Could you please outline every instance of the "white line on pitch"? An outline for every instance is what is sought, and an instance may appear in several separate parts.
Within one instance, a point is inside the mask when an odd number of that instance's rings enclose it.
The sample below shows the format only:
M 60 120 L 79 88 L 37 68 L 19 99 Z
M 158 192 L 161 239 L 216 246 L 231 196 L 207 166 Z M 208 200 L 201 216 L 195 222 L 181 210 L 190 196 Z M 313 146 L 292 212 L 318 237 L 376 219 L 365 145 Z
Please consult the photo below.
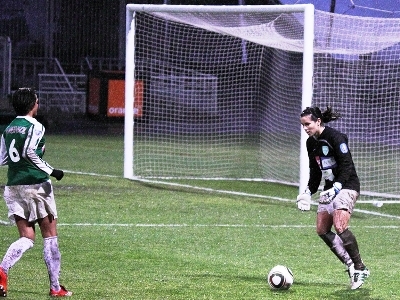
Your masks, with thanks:
M 168 182 L 148 180 L 144 179 L 140 179 L 136 181 L 158 184 L 169 185 L 206 191 L 227 194 L 260 198 L 268 199 L 287 202 L 295 202 L 291 199 L 288 199 L 277 197 L 239 192 L 222 190 L 218 190 L 210 188 L 199 187 L 188 185 Z M 116 224 L 112 225 L 108 224 L 87 224 L 83 223 L 81 224 L 75 224 L 78 226 L 125 226 L 129 227 L 133 226 L 140 227 L 151 226 L 155 227 L 161 225 L 153 224 Z M 395 219 L 400 219 L 400 216 L 385 214 L 373 211 L 354 209 L 355 212 L 390 218 Z M 74 171 L 64 170 L 64 172 L 69 173 L 75 174 L 95 176 L 106 177 L 112 177 L 117 178 L 121 176 L 103 174 L 82 172 L 78 172 Z M 226 225 L 220 224 L 219 227 L 225 226 L 228 227 L 244 227 L 247 225 Z M 10 222 L 0 220 L 0 224 L 4 225 L 8 225 Z M 262 226 L 267 227 L 271 227 L 271 225 L 249 225 L 255 227 L 260 227 Z M 177 224 L 176 227 L 180 226 L 182 227 L 187 225 Z M 212 226 L 216 227 L 218 225 L 201 225 L 204 226 Z M 317 205 L 317 203 L 312 203 L 313 205 Z M 170 224 L 169 227 L 175 226 Z M 357 202 L 361 203 L 364 201 L 359 201 Z M 165 226 L 162 223 L 161 226 Z M 73 224 L 69 225 L 72 226 Z
M 137 181 L 145 182 L 149 183 L 167 185 L 193 189 L 219 193 L 251 197 L 268 199 L 287 202 L 294 202 L 294 200 L 277 197 L 268 196 L 264 195 L 253 194 L 240 192 L 221 190 L 214 189 L 194 186 L 183 184 L 167 182 L 150 180 L 144 179 L 138 179 Z M 378 212 L 365 210 L 355 209 L 353 210 L 356 212 L 390 218 L 396 219 L 400 219 L 400 216 L 385 214 Z M 101 174 L 87 173 L 80 172 L 66 171 L 68 172 L 86 175 L 101 176 Z M 372 203 L 375 201 L 358 201 L 358 203 Z M 313 202 L 312 205 L 317 205 L 317 203 Z M 109 177 L 112 175 L 104 175 Z M 394 203 L 393 200 L 389 202 Z M 400 201 L 396 202 L 400 203 Z
M 313 228 L 315 225 L 274 225 L 256 224 L 252 225 L 238 224 L 161 224 L 145 224 L 141 223 L 135 224 L 125 224 L 117 223 L 113 224 L 85 223 L 77 223 L 73 224 L 65 223 L 61 223 L 57 226 L 85 226 L 118 227 L 170 227 L 168 228 L 177 227 L 220 227 L 243 228 L 258 228 L 256 227 L 263 228 Z
M 140 224 L 142 223 L 134 224 L 128 224 L 117 223 L 113 224 L 91 223 L 61 223 L 57 226 L 74 226 L 78 227 L 83 226 L 91 227 L 89 226 L 98 227 L 134 227 L 165 228 L 172 228 L 176 227 L 183 228 L 202 228 L 206 227 L 211 228 L 215 227 L 236 228 L 283 228 L 281 229 L 290 228 L 314 228 L 316 225 L 274 225 L 256 224 L 252 225 L 238 224 L 184 224 Z M 384 226 L 386 225 L 379 226 L 375 225 L 371 226 L 368 225 L 364 226 L 358 226 L 356 225 L 351 227 L 360 228 L 365 228 L 388 229 L 400 229 L 400 225 L 398 226 L 390 225 Z
M 141 223 L 134 224 L 132 223 L 109 223 L 111 224 L 103 223 L 59 223 L 58 226 L 68 227 L 133 227 L 139 227 L 146 228 L 144 227 L 155 228 L 172 228 L 176 227 L 185 228 L 207 227 L 210 228 L 214 227 L 216 228 L 220 227 L 231 228 L 314 228 L 316 225 L 278 225 L 256 224 L 251 225 L 241 224 L 165 224 L 147 223 L 149 224 Z M 388 229 L 400 229 L 400 224 L 399 226 L 389 225 L 371 225 L 359 226 L 355 225 L 351 227 L 365 228 Z M 0 225 L 11 225 L 10 222 L 6 221 L 0 220 Z
M 141 178 L 137 178 L 132 180 L 142 182 L 156 184 L 166 185 L 192 189 L 205 191 L 242 196 L 247 196 L 257 198 L 261 198 L 274 200 L 286 202 L 293 202 L 296 200 L 264 195 L 263 195 L 232 191 L 224 190 L 220 190 L 211 188 L 194 186 L 186 184 L 182 184 L 171 182 L 164 181 L 152 180 Z M 94 173 L 82 172 L 73 171 L 65 170 L 66 173 L 69 173 L 83 175 L 97 176 L 101 177 L 102 176 L 107 177 L 120 178 L 120 176 Z M 393 204 L 400 204 L 400 200 L 383 200 L 382 203 Z M 373 204 L 377 200 L 358 200 L 357 203 L 369 203 Z M 314 201 L 313 205 L 318 205 Z
M 356 212 L 367 214 L 378 216 L 391 218 L 396 219 L 400 219 L 400 216 L 391 215 L 377 212 L 364 210 L 358 209 L 354 209 L 355 213 Z

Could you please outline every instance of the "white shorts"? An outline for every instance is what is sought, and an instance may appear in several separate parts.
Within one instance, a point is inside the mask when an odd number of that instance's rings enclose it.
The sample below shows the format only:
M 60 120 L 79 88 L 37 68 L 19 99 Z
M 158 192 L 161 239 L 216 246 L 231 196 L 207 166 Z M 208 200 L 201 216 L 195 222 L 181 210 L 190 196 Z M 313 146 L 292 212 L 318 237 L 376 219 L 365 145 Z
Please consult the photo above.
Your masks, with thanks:
M 49 180 L 40 184 L 28 185 L 5 186 L 4 197 L 8 210 L 8 216 L 13 225 L 15 222 L 14 214 L 30 222 L 34 222 L 51 214 L 56 220 L 57 216 L 57 211 L 51 181 Z
M 350 214 L 353 212 L 355 204 L 359 195 L 359 193 L 353 190 L 347 189 L 342 189 L 336 196 L 329 204 L 321 204 L 321 202 L 318 206 L 317 213 L 321 212 L 326 211 L 330 214 L 332 214 L 334 210 L 344 209 L 348 211 Z

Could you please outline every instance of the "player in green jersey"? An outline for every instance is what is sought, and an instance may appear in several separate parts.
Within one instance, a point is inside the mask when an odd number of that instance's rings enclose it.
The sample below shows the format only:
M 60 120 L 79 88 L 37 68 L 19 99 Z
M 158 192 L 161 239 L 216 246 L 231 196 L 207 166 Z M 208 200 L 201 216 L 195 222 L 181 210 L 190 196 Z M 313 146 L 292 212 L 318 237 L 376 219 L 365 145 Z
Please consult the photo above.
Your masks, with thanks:
M 28 88 L 20 88 L 13 94 L 12 103 L 17 116 L 6 128 L 1 136 L 0 153 L 0 165 L 8 165 L 7 182 L 4 192 L 4 197 L 8 210 L 8 216 L 11 222 L 17 225 L 20 238 L 10 245 L 0 265 L 0 297 L 7 297 L 7 282 L 9 269 L 22 257 L 24 252 L 33 247 L 35 239 L 35 224 L 38 224 L 42 235 L 44 244 L 43 255 L 48 271 L 50 282 L 50 296 L 60 297 L 71 296 L 72 292 L 65 289 L 59 282 L 59 277 L 61 261 L 61 256 L 58 245 L 57 228 L 57 212 L 50 175 L 58 180 L 63 178 L 65 172 L 54 168 L 42 159 L 44 152 L 44 135 L 45 127 L 35 119 L 38 109 L 38 100 L 35 90 Z

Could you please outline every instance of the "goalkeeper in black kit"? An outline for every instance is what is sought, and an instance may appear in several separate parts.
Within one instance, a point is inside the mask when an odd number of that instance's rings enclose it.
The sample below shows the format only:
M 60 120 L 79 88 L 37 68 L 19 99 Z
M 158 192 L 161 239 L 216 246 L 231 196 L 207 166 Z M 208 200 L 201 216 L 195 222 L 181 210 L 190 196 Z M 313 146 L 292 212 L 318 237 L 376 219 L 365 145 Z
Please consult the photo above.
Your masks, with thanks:
M 55 297 L 71 296 L 73 292 L 69 291 L 59 283 L 61 256 L 58 245 L 57 228 L 57 213 L 52 184 L 49 178 L 50 175 L 60 181 L 63 177 L 65 172 L 52 167 L 42 159 L 45 149 L 44 126 L 35 119 L 39 104 L 36 92 L 30 88 L 20 88 L 13 94 L 12 103 L 17 116 L 6 128 L 1 136 L 0 153 L 0 165 L 8 165 L 7 182 L 4 191 L 4 197 L 8 210 L 8 216 L 11 222 L 16 224 L 20 238 L 10 245 L 0 264 L 0 297 L 6 297 L 8 288 L 8 277 L 9 271 L 19 260 L 25 251 L 33 247 L 35 239 L 35 225 L 38 224 L 43 238 L 43 256 L 48 272 L 50 283 L 49 295 Z
M 300 117 L 301 125 L 309 137 L 306 144 L 309 160 L 310 176 L 306 190 L 297 197 L 297 205 L 300 210 L 310 210 L 311 200 L 311 195 L 317 192 L 322 178 L 325 183 L 323 191 L 320 193 L 317 214 L 316 230 L 318 234 L 340 261 L 346 265 L 350 278 L 351 289 L 358 289 L 370 274 L 360 255 L 357 241 L 355 236 L 349 229 L 349 221 L 360 192 L 360 183 L 348 145 L 348 139 L 346 135 L 330 127 L 324 125 L 340 117 L 338 113 L 332 111 L 330 106 L 323 112 L 317 107 L 308 107 L 302 111 Z M 331 231 L 333 225 L 335 232 Z

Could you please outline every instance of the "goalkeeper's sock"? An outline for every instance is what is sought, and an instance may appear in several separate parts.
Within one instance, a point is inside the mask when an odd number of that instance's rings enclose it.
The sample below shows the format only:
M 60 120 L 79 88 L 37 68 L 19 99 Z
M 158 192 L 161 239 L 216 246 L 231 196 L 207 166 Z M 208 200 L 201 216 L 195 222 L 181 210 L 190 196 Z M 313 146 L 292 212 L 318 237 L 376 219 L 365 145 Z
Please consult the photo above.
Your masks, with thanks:
M 354 264 L 355 269 L 358 270 L 362 270 L 365 266 L 362 260 L 360 255 L 357 241 L 355 237 L 352 232 L 348 229 L 346 229 L 346 230 L 339 234 L 338 234 L 342 241 L 343 241 L 343 245 L 346 250 L 349 254 Z
M 338 235 L 331 231 L 327 232 L 327 233 L 320 235 L 321 239 L 325 242 L 330 249 L 337 257 L 341 262 L 347 266 L 349 266 L 353 264 L 353 262 L 348 253 L 344 247 L 342 241 Z

